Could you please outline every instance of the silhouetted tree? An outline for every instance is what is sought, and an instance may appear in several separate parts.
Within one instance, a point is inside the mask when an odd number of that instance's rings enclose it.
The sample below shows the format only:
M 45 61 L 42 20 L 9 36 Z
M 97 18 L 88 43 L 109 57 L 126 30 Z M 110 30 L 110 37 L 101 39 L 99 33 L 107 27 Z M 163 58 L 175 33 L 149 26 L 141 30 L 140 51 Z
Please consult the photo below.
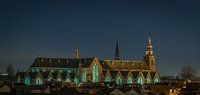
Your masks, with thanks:
M 191 79 L 196 78 L 197 74 L 196 71 L 192 66 L 188 65 L 181 68 L 180 76 L 183 78 L 186 78 Z
M 11 79 L 12 78 L 14 77 L 14 71 L 15 73 L 14 68 L 12 64 L 9 64 L 7 68 L 7 73 Z

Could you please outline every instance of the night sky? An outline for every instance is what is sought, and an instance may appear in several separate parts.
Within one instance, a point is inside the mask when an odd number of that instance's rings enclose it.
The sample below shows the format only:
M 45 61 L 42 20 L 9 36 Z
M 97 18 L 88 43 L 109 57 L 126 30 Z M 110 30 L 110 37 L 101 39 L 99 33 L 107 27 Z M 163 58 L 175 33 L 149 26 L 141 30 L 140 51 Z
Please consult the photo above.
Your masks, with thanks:
M 0 5 L 0 72 L 6 72 L 6 68 L 8 64 L 13 64 L 16 69 L 22 69 L 26 70 L 33 62 L 33 61 L 37 56 L 48 57 L 73 57 L 73 50 L 75 46 L 79 46 L 80 56 L 85 57 L 91 57 L 96 56 L 100 59 L 114 59 L 114 55 L 116 38 L 116 34 L 118 35 L 120 52 L 120 59 L 142 60 L 145 53 L 148 35 L 151 35 L 156 56 L 157 62 L 157 69 L 161 75 L 176 75 L 179 73 L 181 66 L 190 65 L 196 68 L 196 70 L 200 72 L 200 57 L 199 53 L 200 45 L 200 2 L 190 0 L 186 1 L 182 0 L 179 1 L 175 0 L 132 0 L 128 1 L 124 0 L 119 1 L 117 0 L 110 1 L 94 0 L 79 0 L 81 1 L 73 0 L 70 1 L 66 0 L 25 0 L 23 1 L 19 0 L 1 0 Z

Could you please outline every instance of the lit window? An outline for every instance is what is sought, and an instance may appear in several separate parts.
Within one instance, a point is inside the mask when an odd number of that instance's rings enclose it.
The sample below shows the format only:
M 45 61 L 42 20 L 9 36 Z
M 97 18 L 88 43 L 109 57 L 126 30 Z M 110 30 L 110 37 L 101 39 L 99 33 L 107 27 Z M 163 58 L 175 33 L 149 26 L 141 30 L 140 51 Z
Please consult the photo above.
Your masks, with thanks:
M 79 83 L 79 82 L 78 78 L 74 78 L 74 86 L 77 87 Z
M 142 77 L 140 75 L 137 80 L 137 83 L 141 85 L 143 85 L 144 82 L 143 81 Z
M 121 77 L 118 76 L 116 81 L 117 85 L 122 85 L 122 81 Z
M 42 79 L 39 77 L 37 78 L 36 79 L 36 85 L 42 85 L 43 83 Z
M 159 81 L 158 77 L 157 76 L 154 80 L 154 84 L 158 83 Z
M 31 77 L 25 77 L 24 82 L 25 85 L 30 86 L 31 83 L 30 78 Z
M 151 82 L 150 78 L 148 76 L 147 80 L 147 84 L 150 84 Z
M 132 79 L 133 78 L 129 76 L 127 79 L 127 84 L 132 84 L 133 83 Z
M 82 72 L 82 82 L 87 82 L 86 78 L 87 74 L 86 72 Z
M 92 68 L 92 81 L 95 83 L 99 81 L 98 78 L 99 80 L 98 75 L 98 65 L 96 64 L 94 64 Z
M 111 80 L 109 76 L 106 76 L 105 78 L 105 82 L 110 82 Z

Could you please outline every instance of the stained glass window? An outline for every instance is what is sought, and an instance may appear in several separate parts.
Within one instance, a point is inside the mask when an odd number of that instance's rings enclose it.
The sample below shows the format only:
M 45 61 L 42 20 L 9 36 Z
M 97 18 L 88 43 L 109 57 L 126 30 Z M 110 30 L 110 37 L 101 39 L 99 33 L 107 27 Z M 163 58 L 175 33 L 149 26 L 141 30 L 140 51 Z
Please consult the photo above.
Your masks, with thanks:
M 99 81 L 98 78 L 98 72 L 99 74 L 98 69 L 98 65 L 96 64 L 94 64 L 92 68 L 92 81 L 95 83 Z

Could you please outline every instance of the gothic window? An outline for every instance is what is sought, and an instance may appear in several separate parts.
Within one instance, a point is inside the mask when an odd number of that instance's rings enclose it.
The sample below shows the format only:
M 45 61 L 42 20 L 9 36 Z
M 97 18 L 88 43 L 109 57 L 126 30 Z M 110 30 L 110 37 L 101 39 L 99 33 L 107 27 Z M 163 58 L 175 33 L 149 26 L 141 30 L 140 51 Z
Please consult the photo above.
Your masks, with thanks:
M 31 83 L 30 78 L 31 77 L 25 77 L 24 82 L 25 85 L 30 86 Z
M 35 73 L 37 71 L 35 69 L 31 69 L 32 73 Z
M 70 75 L 71 74 L 67 73 L 66 78 L 66 82 L 70 82 Z
M 74 78 L 74 86 L 77 87 L 79 83 L 79 82 L 78 78 Z
M 53 79 L 50 77 L 49 76 L 48 81 L 51 81 Z
M 39 77 L 37 78 L 36 79 L 36 85 L 42 85 L 43 83 L 42 79 Z
M 36 69 L 37 74 L 39 71 L 39 69 Z
M 55 73 L 55 69 L 54 71 L 52 68 L 51 73 Z
M 147 84 L 150 84 L 151 82 L 150 78 L 148 76 L 147 80 Z
M 61 78 L 57 78 L 57 81 L 61 81 L 62 79 Z
M 127 84 L 132 84 L 133 83 L 132 79 L 133 78 L 129 76 L 127 79 Z
M 98 69 L 98 65 L 96 64 L 94 64 L 92 68 L 92 79 L 94 83 L 98 82 L 99 81 L 98 78 L 99 80 L 98 76 L 98 72 L 99 74 Z
M 83 82 L 87 82 L 86 78 L 87 74 L 84 70 L 82 73 L 82 79 L 81 77 L 82 81 Z
M 41 71 L 46 72 L 46 70 L 44 69 Z
M 117 85 L 122 85 L 122 81 L 121 77 L 118 76 L 116 81 Z
M 111 82 L 111 80 L 109 76 L 106 76 L 105 78 L 105 82 Z
M 144 82 L 143 81 L 142 77 L 140 75 L 137 80 L 137 83 L 141 85 L 143 85 Z
M 158 77 L 157 76 L 154 80 L 154 84 L 158 83 L 159 81 Z

